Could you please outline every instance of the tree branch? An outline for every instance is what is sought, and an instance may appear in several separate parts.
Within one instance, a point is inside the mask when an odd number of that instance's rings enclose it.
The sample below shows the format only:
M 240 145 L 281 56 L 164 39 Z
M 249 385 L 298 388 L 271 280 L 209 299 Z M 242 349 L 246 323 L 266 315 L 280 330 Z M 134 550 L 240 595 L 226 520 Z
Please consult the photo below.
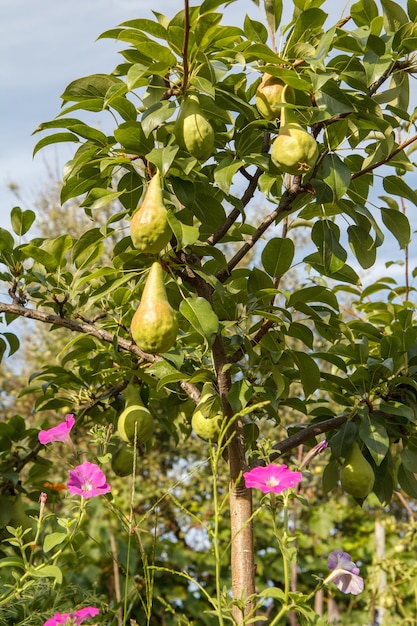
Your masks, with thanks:
M 377 168 L 387 163 L 395 156 L 400 152 L 413 143 L 417 140 L 417 134 L 401 144 L 396 148 L 386 157 L 375 163 L 370 165 L 362 170 L 359 171 L 352 174 L 351 179 L 352 180 L 372 171 Z
M 108 331 L 98 328 L 92 323 L 78 321 L 37 310 L 27 308 L 17 304 L 9 304 L 0 302 L 0 312 L 6 313 L 38 321 L 55 326 L 64 327 L 71 331 L 89 335 L 107 343 L 113 344 L 116 342 L 117 349 L 125 351 L 135 355 L 141 360 L 152 363 L 163 360 L 162 357 L 145 353 L 131 340 L 117 337 Z M 199 389 L 194 385 L 185 381 L 181 381 L 180 384 L 182 388 L 192 400 L 196 403 L 198 402 L 200 395 Z
M 258 181 L 263 172 L 262 168 L 258 168 L 253 176 L 248 174 L 244 168 L 239 169 L 242 174 L 249 182 L 249 183 L 241 199 L 243 208 L 245 208 L 249 202 L 253 197 L 256 190 Z M 206 240 L 206 245 L 215 245 L 228 231 L 241 214 L 241 212 L 238 208 L 234 208 L 228 216 L 222 226 Z M 264 155 L 269 152 L 270 144 L 270 133 L 265 132 L 263 138 L 263 143 L 261 151 Z
M 232 270 L 245 256 L 248 252 L 256 243 L 272 223 L 283 213 L 290 210 L 292 203 L 299 194 L 307 191 L 307 187 L 301 185 L 301 176 L 295 176 L 293 180 L 290 188 L 285 191 L 277 208 L 270 214 L 266 217 L 246 243 L 242 246 L 229 262 L 227 268 L 220 271 L 216 277 L 220 282 L 224 282 L 230 274 Z
M 277 451 L 269 456 L 271 463 L 285 452 L 297 447 L 309 439 L 323 433 L 333 430 L 335 430 L 351 419 L 350 414 L 345 414 L 314 424 L 301 430 L 282 441 L 273 445 L 273 449 Z

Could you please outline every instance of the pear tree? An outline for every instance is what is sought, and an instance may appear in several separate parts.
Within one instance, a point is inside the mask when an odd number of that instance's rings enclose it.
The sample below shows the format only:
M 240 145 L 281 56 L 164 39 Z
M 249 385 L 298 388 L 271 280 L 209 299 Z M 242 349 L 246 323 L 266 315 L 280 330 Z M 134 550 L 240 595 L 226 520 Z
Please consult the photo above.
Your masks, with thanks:
M 301 476 L 300 451 L 325 452 L 320 487 L 324 498 L 346 490 L 356 507 L 372 502 L 384 508 L 398 492 L 417 498 L 416 462 L 417 332 L 412 282 L 412 229 L 406 208 L 417 203 L 413 185 L 416 111 L 411 88 L 416 70 L 417 1 L 360 0 L 329 24 L 330 3 L 320 0 L 254 0 L 259 17 L 238 14 L 238 1 L 205 0 L 192 6 L 185 0 L 168 17 L 155 10 L 100 34 L 122 45 L 119 63 L 107 73 L 76 78 L 62 92 L 62 109 L 53 120 L 40 122 L 34 154 L 51 145 L 72 143 L 75 152 L 63 169 L 61 203 L 77 202 L 90 221 L 78 238 L 63 230 L 53 237 L 38 237 L 34 211 L 12 208 L 10 230 L 1 229 L 0 252 L 2 291 L 0 349 L 11 359 L 20 347 L 14 323 L 29 320 L 66 334 L 56 362 L 45 361 L 32 375 L 25 391 L 36 395 L 30 424 L 16 416 L 1 424 L 7 443 L 2 444 L 1 482 L 3 494 L 34 493 L 50 468 L 36 436 L 51 414 L 74 413 L 80 432 L 102 432 L 103 453 L 95 458 L 107 473 L 122 477 L 138 473 L 162 441 L 174 455 L 200 434 L 203 459 L 211 459 L 213 499 L 228 525 L 210 524 L 215 560 L 212 597 L 199 579 L 208 567 L 191 573 L 182 565 L 151 569 L 142 550 L 147 598 L 145 615 L 131 613 L 148 624 L 163 623 L 151 600 L 153 581 L 171 570 L 199 592 L 178 602 L 178 614 L 197 604 L 184 620 L 205 614 L 203 623 L 249 624 L 270 617 L 270 625 L 296 613 L 307 623 L 321 623 L 305 597 L 290 589 L 289 564 L 295 567 L 294 546 L 284 545 L 283 581 L 268 592 L 268 573 L 260 581 L 257 510 L 244 476 L 254 468 L 284 463 Z M 388 240 L 405 254 L 402 274 L 381 268 Z M 355 594 L 361 590 L 354 563 L 344 557 L 328 563 L 347 563 Z M 224 7 L 237 8 L 233 25 L 225 23 Z M 176 623 L 173 606 L 166 610 L 166 623 Z M 113 207 L 107 220 L 102 220 L 102 207 Z M 269 485 L 273 492 L 279 478 L 272 472 Z M 57 584 L 63 583 L 55 569 L 48 571 Z M 187 511 L 196 522 L 195 502 Z M 173 492 L 172 504 L 185 515 Z M 283 15 L 290 4 L 292 13 L 286 22 Z M 377 267 L 382 278 L 369 273 Z M 227 553 L 228 564 L 218 565 Z

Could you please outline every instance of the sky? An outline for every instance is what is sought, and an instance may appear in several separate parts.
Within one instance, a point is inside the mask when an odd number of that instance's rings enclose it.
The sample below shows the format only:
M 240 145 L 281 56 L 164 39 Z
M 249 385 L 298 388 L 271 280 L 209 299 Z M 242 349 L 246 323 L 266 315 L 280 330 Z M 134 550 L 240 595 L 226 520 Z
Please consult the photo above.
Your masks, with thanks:
M 155 0 L 154 4 L 146 0 L 72 0 L 68 3 L 61 0 L 1 0 L 0 51 L 0 184 L 0 225 L 8 227 L 10 209 L 16 204 L 29 209 L 48 178 L 47 171 L 52 168 L 60 177 L 63 164 L 71 158 L 74 150 L 74 144 L 58 144 L 41 151 L 32 159 L 33 146 L 46 134 L 31 135 L 38 125 L 55 117 L 61 108 L 60 96 L 71 80 L 94 73 L 109 73 L 123 59 L 117 52 L 122 46 L 109 39 L 95 40 L 101 33 L 127 20 L 139 17 L 153 18 L 151 8 L 171 17 L 183 7 L 183 0 Z M 241 24 L 244 14 L 249 11 L 251 16 L 260 19 L 259 11 L 252 0 L 239 0 L 225 10 L 227 23 Z M 335 10 L 338 17 L 346 2 L 325 2 L 324 10 Z M 8 188 L 10 183 L 18 185 L 23 199 L 19 202 Z M 401 256 L 397 246 L 395 251 L 388 250 L 389 257 Z M 292 2 L 284 2 L 284 7 L 292 7 Z M 396 0 L 404 6 L 406 0 Z

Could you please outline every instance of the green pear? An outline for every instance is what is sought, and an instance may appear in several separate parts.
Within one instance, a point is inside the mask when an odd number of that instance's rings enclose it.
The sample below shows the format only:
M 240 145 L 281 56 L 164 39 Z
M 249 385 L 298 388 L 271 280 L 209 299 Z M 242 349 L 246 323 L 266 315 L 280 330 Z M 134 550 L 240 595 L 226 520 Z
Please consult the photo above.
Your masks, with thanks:
M 294 175 L 301 175 L 310 171 L 316 163 L 319 156 L 319 148 L 317 143 L 313 136 L 309 133 L 299 124 L 293 111 L 284 107 L 281 114 L 281 120 L 279 133 L 272 145 L 271 156 L 272 161 L 282 172 Z M 283 91 L 283 102 L 287 102 L 286 94 L 288 87 L 286 86 Z
M 146 191 L 143 201 L 139 208 L 133 214 L 130 224 L 130 233 L 134 247 L 143 253 L 152 254 L 156 254 L 165 248 L 172 236 L 172 231 L 168 222 L 168 215 L 163 200 L 161 181 L 159 170 L 157 171 L 151 180 Z
M 204 383 L 200 399 L 192 416 L 191 425 L 196 434 L 201 438 L 207 441 L 217 441 L 221 428 L 223 417 L 221 410 L 220 399 L 211 382 Z
M 135 385 L 129 384 L 125 391 L 126 400 L 124 409 L 118 418 L 117 429 L 122 440 L 129 443 L 134 443 L 136 434 L 136 441 L 137 445 L 143 444 L 152 436 L 154 429 L 154 422 L 153 417 L 149 410 L 144 406 L 139 392 L 139 388 Z
M 363 455 L 357 442 L 353 441 L 350 451 L 343 465 L 340 476 L 342 486 L 345 491 L 356 498 L 365 498 L 372 490 L 374 485 L 375 477 L 372 467 Z
M 143 292 L 140 304 L 132 319 L 131 326 L 132 337 L 138 346 L 146 353 L 155 354 L 165 353 L 174 345 L 178 331 L 178 324 L 177 315 L 169 303 L 165 287 L 162 267 L 159 262 L 153 262 Z
M 203 161 L 207 160 L 213 151 L 214 145 L 214 132 L 212 126 L 205 116 L 201 108 L 197 94 L 189 94 L 185 96 L 176 121 L 174 127 L 174 133 L 177 142 L 180 147 L 188 152 L 197 159 Z
M 275 106 L 283 102 L 283 92 L 286 85 L 281 79 L 265 72 L 256 92 L 256 106 L 260 114 L 267 120 L 272 120 L 281 117 L 281 107 Z M 286 90 L 287 97 L 289 100 L 293 100 L 293 91 L 289 86 Z

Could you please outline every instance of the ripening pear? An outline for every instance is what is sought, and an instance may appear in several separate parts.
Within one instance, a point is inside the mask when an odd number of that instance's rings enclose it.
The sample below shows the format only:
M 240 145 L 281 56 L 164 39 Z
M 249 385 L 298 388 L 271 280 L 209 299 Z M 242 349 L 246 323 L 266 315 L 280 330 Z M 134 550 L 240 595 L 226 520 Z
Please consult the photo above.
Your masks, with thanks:
M 281 119 L 279 133 L 272 145 L 271 158 L 273 163 L 283 172 L 293 175 L 301 175 L 310 171 L 316 163 L 319 156 L 319 150 L 318 145 L 314 137 L 299 124 L 293 111 L 284 107 L 281 114 Z M 287 102 L 286 94 L 287 86 L 283 91 L 283 102 Z
M 169 225 L 167 211 L 164 204 L 162 191 L 161 180 L 159 171 L 157 171 L 151 180 L 146 191 L 143 201 L 139 208 L 133 214 L 130 224 L 130 233 L 134 247 L 143 253 L 152 254 L 157 254 L 167 245 L 172 235 L 171 229 Z
M 199 160 L 204 161 L 208 159 L 212 152 L 214 147 L 214 131 L 210 123 L 204 114 L 201 108 L 197 94 L 189 94 L 185 96 L 176 121 L 174 127 L 174 133 L 177 142 L 181 148 L 187 151 L 194 157 Z
M 135 385 L 129 384 L 125 391 L 126 400 L 124 409 L 118 418 L 117 429 L 122 440 L 129 443 L 134 443 L 136 434 L 136 445 L 144 444 L 152 435 L 154 430 L 154 422 L 153 417 L 149 410 L 144 406 L 139 392 L 139 388 Z
M 281 107 L 275 105 L 283 102 L 283 91 L 286 85 L 283 80 L 265 72 L 256 92 L 256 106 L 259 112 L 265 119 L 269 120 L 278 119 L 281 115 Z M 286 96 L 290 102 L 293 100 L 293 90 L 289 87 L 286 88 Z
M 207 441 L 217 441 L 221 428 L 223 417 L 221 410 L 220 399 L 211 382 L 204 383 L 200 399 L 192 416 L 191 423 L 192 428 L 199 437 Z
M 365 498 L 372 490 L 374 485 L 375 477 L 372 467 L 363 455 L 357 442 L 353 441 L 351 449 L 342 468 L 340 476 L 342 486 L 345 491 L 356 498 Z
M 153 262 L 147 278 L 140 303 L 131 321 L 131 333 L 136 344 L 146 353 L 155 354 L 165 353 L 174 345 L 178 331 L 178 324 L 177 315 L 169 303 L 164 282 L 164 273 L 160 262 Z

